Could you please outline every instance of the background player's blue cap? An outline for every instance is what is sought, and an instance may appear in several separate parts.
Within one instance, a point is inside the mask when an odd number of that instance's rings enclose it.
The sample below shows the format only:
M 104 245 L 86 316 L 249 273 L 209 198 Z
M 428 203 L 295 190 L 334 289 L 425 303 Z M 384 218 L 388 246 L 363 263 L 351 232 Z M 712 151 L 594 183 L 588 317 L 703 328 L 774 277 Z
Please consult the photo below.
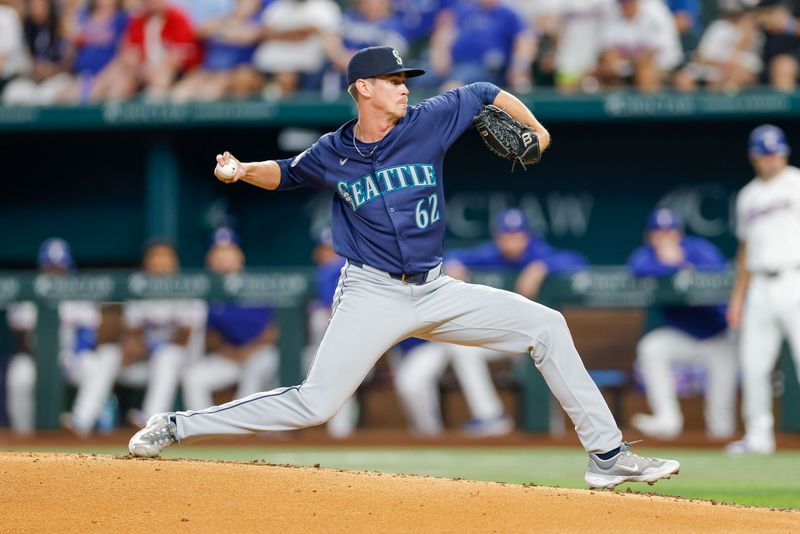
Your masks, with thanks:
M 647 230 L 678 230 L 682 229 L 682 220 L 675 212 L 667 208 L 660 208 L 653 211 L 649 216 L 647 222 Z
M 766 124 L 758 127 L 753 130 L 750 135 L 748 144 L 750 156 L 760 156 L 780 154 L 788 156 L 790 152 L 790 148 L 785 133 L 778 127 L 770 124 Z
M 63 239 L 57 238 L 51 238 L 44 241 L 41 245 L 38 252 L 38 262 L 39 268 L 44 268 L 52 266 L 58 267 L 69 270 L 73 268 L 74 264 L 69 245 Z
M 394 74 L 405 73 L 408 78 L 424 75 L 425 71 L 417 68 L 406 68 L 397 50 L 388 46 L 381 46 L 377 47 L 369 47 L 358 51 L 349 61 L 347 71 L 348 85 L 355 83 L 359 79 L 363 79 Z
M 238 235 L 231 228 L 222 227 L 215 230 L 211 235 L 209 247 L 231 245 L 240 246 L 240 241 Z
M 498 214 L 495 221 L 494 228 L 495 233 L 501 233 L 530 232 L 530 227 L 527 218 L 522 210 L 516 208 L 504 210 Z

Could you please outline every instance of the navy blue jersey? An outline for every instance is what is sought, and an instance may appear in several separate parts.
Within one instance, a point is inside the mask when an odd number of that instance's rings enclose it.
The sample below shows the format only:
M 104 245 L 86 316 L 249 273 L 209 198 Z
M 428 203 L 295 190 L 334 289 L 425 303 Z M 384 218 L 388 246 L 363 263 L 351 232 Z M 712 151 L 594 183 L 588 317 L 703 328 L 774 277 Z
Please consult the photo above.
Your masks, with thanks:
M 629 258 L 627 263 L 633 275 L 637 277 L 660 276 L 670 276 L 685 268 L 692 268 L 698 271 L 723 271 L 726 267 L 726 260 L 716 246 L 702 237 L 682 237 L 681 243 L 685 256 L 684 263 L 679 266 L 665 265 L 658 258 L 653 247 L 649 245 L 644 245 L 635 250 Z M 678 306 L 661 306 L 660 310 L 665 324 L 678 329 L 698 339 L 705 339 L 721 333 L 727 328 L 726 305 L 700 307 Z
M 567 274 L 584 268 L 589 264 L 584 256 L 576 252 L 555 249 L 542 239 L 532 236 L 525 251 L 519 258 L 509 259 L 504 257 L 494 242 L 485 243 L 472 248 L 454 250 L 447 253 L 446 258 L 459 261 L 467 267 L 500 267 L 521 269 L 535 261 L 542 261 L 547 265 L 549 274 Z
M 317 299 L 327 307 L 332 308 L 334 294 L 337 287 L 341 272 L 342 267 L 344 266 L 345 260 L 341 258 L 336 258 L 319 266 L 316 272 L 316 293 Z
M 380 142 L 371 145 L 354 140 L 353 131 L 356 119 L 349 121 L 335 132 L 327 134 L 311 147 L 293 159 L 278 160 L 281 170 L 280 189 L 292 189 L 303 186 L 334 192 L 332 211 L 333 248 L 340 256 L 393 273 L 416 273 L 430 270 L 442 261 L 444 229 L 443 161 L 446 151 L 466 129 L 472 126 L 472 119 L 485 105 L 493 102 L 501 89 L 483 81 L 446 92 L 408 107 L 408 112 Z M 360 152 L 355 148 L 354 143 L 358 143 Z
M 241 305 L 236 303 L 224 303 L 216 302 L 209 306 L 207 325 L 207 329 L 216 331 L 223 337 L 228 344 L 238 347 L 243 346 L 257 339 L 272 322 L 274 318 L 274 310 L 270 307 Z

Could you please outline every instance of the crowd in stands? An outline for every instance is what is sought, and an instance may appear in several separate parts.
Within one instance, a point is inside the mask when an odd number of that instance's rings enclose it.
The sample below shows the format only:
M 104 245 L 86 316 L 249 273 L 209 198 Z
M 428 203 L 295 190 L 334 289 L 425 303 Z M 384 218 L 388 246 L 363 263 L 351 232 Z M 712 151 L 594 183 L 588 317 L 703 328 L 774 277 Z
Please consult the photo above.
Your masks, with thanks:
M 287 98 L 301 90 L 333 99 L 344 95 L 344 72 L 351 54 L 364 46 L 391 45 L 406 59 L 425 66 L 429 74 L 413 83 L 424 90 L 433 91 L 476 81 L 490 81 L 521 94 L 550 85 L 567 94 L 631 87 L 647 93 L 667 88 L 688 92 L 703 87 L 713 91 L 733 91 L 763 83 L 779 91 L 794 92 L 800 70 L 800 36 L 798 30 L 799 0 L 0 0 L 0 92 L 5 105 L 36 105 L 115 101 L 138 97 L 153 101 L 189 102 L 236 98 Z

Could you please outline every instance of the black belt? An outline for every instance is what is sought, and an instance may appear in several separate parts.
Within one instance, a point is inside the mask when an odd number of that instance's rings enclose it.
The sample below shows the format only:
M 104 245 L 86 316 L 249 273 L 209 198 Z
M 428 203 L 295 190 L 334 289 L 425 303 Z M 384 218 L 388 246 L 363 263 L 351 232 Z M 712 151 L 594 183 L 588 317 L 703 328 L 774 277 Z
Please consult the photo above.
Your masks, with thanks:
M 401 281 L 406 284 L 421 285 L 426 283 L 430 271 L 427 271 L 415 273 L 393 273 L 385 271 L 369 266 L 368 267 L 372 270 L 387 274 L 391 278 Z M 348 259 L 347 261 L 351 264 L 359 268 L 364 268 L 365 264 L 358 261 Z

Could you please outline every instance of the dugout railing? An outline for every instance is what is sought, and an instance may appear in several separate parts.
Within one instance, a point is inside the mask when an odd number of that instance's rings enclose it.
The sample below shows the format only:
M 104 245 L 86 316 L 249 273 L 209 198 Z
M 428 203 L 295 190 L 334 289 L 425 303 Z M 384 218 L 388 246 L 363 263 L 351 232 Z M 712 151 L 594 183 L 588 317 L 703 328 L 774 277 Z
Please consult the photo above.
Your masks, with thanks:
M 281 331 L 279 347 L 281 353 L 280 380 L 285 385 L 299 383 L 303 375 L 301 355 L 306 339 L 306 307 L 313 293 L 313 270 L 309 267 L 249 271 L 221 278 L 202 271 L 188 272 L 172 277 L 155 277 L 132 271 L 101 272 L 60 277 L 31 273 L 0 273 L 0 321 L 6 326 L 5 310 L 9 303 L 28 300 L 37 303 L 39 311 L 34 347 L 37 369 L 36 401 L 37 427 L 41 429 L 57 428 L 65 397 L 63 381 L 58 369 L 58 303 L 67 300 L 88 300 L 100 302 L 121 302 L 126 300 L 155 298 L 251 301 L 267 304 L 276 308 Z M 675 276 L 658 279 L 635 279 L 622 267 L 595 267 L 572 275 L 547 277 L 537 301 L 556 308 L 609 310 L 608 321 L 614 321 L 613 310 L 645 309 L 655 304 L 713 305 L 727 302 L 733 278 L 732 272 L 720 273 L 682 272 Z M 520 427 L 528 431 L 548 431 L 551 412 L 549 392 L 530 359 L 524 359 L 518 370 L 520 386 Z M 780 394 L 781 430 L 800 432 L 800 392 L 791 358 L 784 354 L 779 364 L 779 372 L 783 378 Z M 474 282 L 507 289 L 512 288 L 516 272 L 475 271 L 472 278 Z M 619 375 L 595 372 L 616 370 L 589 366 L 598 385 L 611 387 L 618 385 Z M 0 339 L 4 357 L 10 352 L 9 335 L 7 331 Z

